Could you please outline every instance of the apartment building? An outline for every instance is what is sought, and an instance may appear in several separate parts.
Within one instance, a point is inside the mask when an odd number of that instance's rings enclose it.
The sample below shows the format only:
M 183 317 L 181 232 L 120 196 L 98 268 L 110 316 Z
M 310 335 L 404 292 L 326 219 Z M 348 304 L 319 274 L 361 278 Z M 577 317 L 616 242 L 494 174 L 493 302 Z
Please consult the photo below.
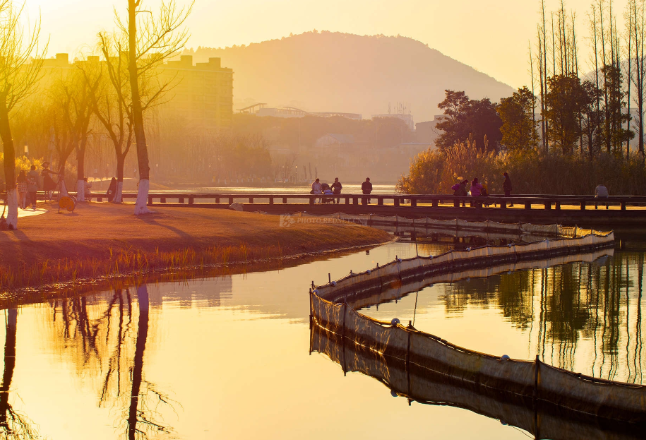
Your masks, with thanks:
M 163 81 L 170 81 L 171 86 L 167 100 L 159 110 L 166 117 L 178 117 L 185 121 L 192 129 L 209 131 L 215 128 L 225 128 L 231 126 L 233 114 L 233 69 L 221 67 L 221 58 L 210 58 L 207 63 L 194 63 L 191 55 L 184 55 L 177 61 L 170 61 L 161 68 Z

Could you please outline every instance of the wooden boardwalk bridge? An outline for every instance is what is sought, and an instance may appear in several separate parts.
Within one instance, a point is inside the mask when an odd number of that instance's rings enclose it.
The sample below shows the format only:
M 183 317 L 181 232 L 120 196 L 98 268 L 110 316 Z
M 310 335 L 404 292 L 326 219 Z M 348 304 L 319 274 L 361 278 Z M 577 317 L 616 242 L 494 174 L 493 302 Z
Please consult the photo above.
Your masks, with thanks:
M 415 218 L 427 217 L 439 219 L 460 219 L 472 221 L 523 222 L 538 224 L 558 224 L 574 226 L 642 230 L 646 233 L 646 196 L 617 196 L 601 199 L 589 196 L 555 195 L 521 195 L 510 197 L 495 195 L 478 198 L 428 194 L 411 195 L 397 194 L 345 194 L 322 197 L 328 203 L 321 203 L 322 196 L 298 193 L 200 193 L 176 191 L 150 192 L 147 204 L 151 206 L 159 205 L 173 207 L 193 207 L 227 209 L 234 203 L 240 204 L 242 210 L 252 212 L 258 211 L 273 214 L 290 214 L 298 212 L 307 212 L 313 214 L 328 214 L 340 212 L 350 214 L 369 214 Z M 86 200 L 97 202 L 108 202 L 105 193 L 92 193 Z M 125 203 L 133 203 L 137 193 L 128 192 L 123 194 Z M 0 192 L 0 199 L 4 201 L 7 195 Z
M 342 194 L 337 197 L 328 196 L 322 199 L 329 203 L 320 203 L 321 195 L 299 194 L 237 193 L 233 194 L 197 193 L 164 191 L 149 193 L 148 205 L 199 207 L 227 209 L 234 203 L 239 203 L 244 211 L 259 211 L 274 214 L 288 214 L 305 211 L 312 214 L 327 214 L 339 212 L 359 214 L 396 215 L 410 218 L 429 217 L 440 219 L 461 219 L 474 221 L 525 222 L 540 224 L 555 224 L 616 228 L 646 228 L 646 196 L 615 196 L 604 199 L 598 199 L 592 196 L 546 195 L 523 195 L 508 197 L 494 195 L 476 198 L 445 195 L 372 194 L 368 196 L 360 194 Z M 92 194 L 91 201 L 106 201 L 106 195 Z M 136 199 L 136 193 L 124 193 L 124 202 Z

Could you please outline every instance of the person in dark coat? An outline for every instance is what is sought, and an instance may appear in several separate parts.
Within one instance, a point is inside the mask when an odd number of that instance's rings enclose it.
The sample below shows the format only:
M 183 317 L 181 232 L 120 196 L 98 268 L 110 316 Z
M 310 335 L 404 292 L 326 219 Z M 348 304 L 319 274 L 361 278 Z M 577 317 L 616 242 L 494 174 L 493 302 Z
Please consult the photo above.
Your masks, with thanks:
M 116 178 L 112 177 L 109 187 L 106 194 L 108 198 L 108 201 L 111 202 L 113 201 L 116 195 L 117 187 L 117 182 Z
M 507 172 L 503 173 L 505 179 L 503 183 L 503 188 L 505 197 L 509 197 L 511 195 L 512 187 L 512 183 Z
M 362 184 L 361 188 L 364 195 L 368 195 L 371 194 L 372 189 L 372 185 L 370 181 L 370 180 L 369 176 Z M 370 198 L 368 197 L 364 197 L 363 200 L 363 204 L 369 204 L 370 202 Z
M 512 183 L 509 176 L 507 172 L 503 172 L 505 173 L 503 174 L 505 179 L 503 183 L 503 189 L 505 197 L 510 197 L 511 195 L 512 187 Z M 513 203 L 509 206 L 513 207 Z
M 338 178 L 339 177 L 337 177 L 331 187 L 332 187 L 333 192 L 335 195 L 339 195 L 341 194 L 342 186 L 341 181 L 340 183 Z M 338 204 L 339 204 L 340 200 L 341 199 L 337 197 L 335 203 Z

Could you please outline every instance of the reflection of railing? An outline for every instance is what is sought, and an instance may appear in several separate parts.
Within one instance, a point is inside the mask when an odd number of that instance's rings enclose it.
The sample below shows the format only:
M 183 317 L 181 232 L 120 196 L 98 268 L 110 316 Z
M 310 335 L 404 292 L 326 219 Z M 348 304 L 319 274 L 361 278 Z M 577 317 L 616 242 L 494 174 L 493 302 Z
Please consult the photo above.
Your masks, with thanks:
M 620 421 L 646 423 L 646 387 L 601 380 L 572 373 L 541 363 L 538 359 L 534 362 L 507 360 L 457 347 L 441 339 L 398 324 L 390 324 L 377 321 L 356 312 L 357 298 L 367 298 L 391 284 L 426 276 L 434 276 L 519 261 L 528 261 L 585 252 L 591 252 L 613 246 L 614 237 L 611 233 L 606 235 L 591 234 L 583 238 L 554 240 L 526 245 L 502 247 L 488 247 L 462 252 L 449 252 L 437 257 L 419 257 L 407 260 L 397 260 L 385 266 L 318 287 L 311 294 L 311 315 L 315 323 L 335 333 L 351 338 L 358 344 L 406 364 L 429 369 L 453 379 L 494 391 L 503 390 L 523 398 L 541 401 L 579 413 Z
M 365 346 L 348 341 L 339 335 L 314 324 L 311 329 L 310 338 L 310 351 L 322 353 L 341 366 L 344 372 L 358 372 L 377 379 L 391 389 L 393 393 L 421 403 L 439 405 L 448 405 L 466 409 L 504 422 L 532 433 L 537 438 L 566 439 L 602 439 L 629 440 L 642 438 L 643 426 L 628 425 L 624 423 L 605 423 L 602 428 L 597 425 L 595 419 L 581 414 L 565 414 L 551 405 L 547 405 L 538 400 L 521 396 L 515 393 L 496 390 L 466 381 L 454 378 L 411 362 L 383 355 Z

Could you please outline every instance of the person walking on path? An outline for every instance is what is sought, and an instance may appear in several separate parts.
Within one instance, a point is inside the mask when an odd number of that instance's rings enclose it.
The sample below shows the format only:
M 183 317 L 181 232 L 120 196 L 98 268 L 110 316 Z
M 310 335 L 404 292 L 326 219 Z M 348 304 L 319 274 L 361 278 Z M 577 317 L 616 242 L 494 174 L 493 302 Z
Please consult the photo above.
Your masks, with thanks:
M 27 181 L 28 201 L 27 203 L 31 202 L 32 206 L 34 210 L 36 209 L 37 197 L 37 193 L 39 185 L 39 175 L 34 164 L 33 166 L 32 164 L 31 169 L 27 175 Z
M 57 175 L 59 174 L 49 169 L 49 162 L 43 162 L 43 169 L 41 173 L 43 180 L 43 190 L 45 193 L 45 201 L 51 201 L 53 192 L 56 188 L 57 184 L 52 178 L 51 175 Z
M 320 182 L 319 178 L 316 178 L 311 187 L 312 189 L 311 194 L 322 194 L 322 186 Z M 317 199 L 320 204 L 321 198 L 315 199 L 315 203 Z
M 331 186 L 332 190 L 335 195 L 341 195 L 342 185 L 339 181 L 338 177 L 336 177 L 334 182 Z M 341 198 L 337 197 L 335 203 L 338 204 L 340 203 L 340 199 Z
M 609 197 L 609 193 L 607 188 L 606 186 L 602 184 L 598 184 L 596 188 L 595 189 L 595 198 L 599 199 L 602 198 L 606 199 Z M 595 202 L 595 208 L 596 210 L 598 206 L 598 202 Z M 606 203 L 606 209 L 608 209 L 608 203 Z
M 505 173 L 503 175 L 505 179 L 503 183 L 503 189 L 505 197 L 510 197 L 511 195 L 512 187 L 512 183 L 509 176 L 507 172 L 503 172 Z M 513 207 L 513 203 L 511 203 L 510 207 Z
M 367 177 L 365 182 L 364 180 L 361 187 L 363 195 L 367 195 L 371 194 L 372 190 L 372 184 L 369 177 Z M 364 205 L 369 204 L 370 202 L 370 198 L 368 197 L 364 197 L 362 201 Z
M 117 188 L 117 182 L 116 178 L 112 177 L 110 184 L 106 193 L 106 194 L 108 198 L 108 202 L 112 202 L 114 199 L 116 194 Z
M 21 170 L 17 178 L 17 189 L 19 196 L 19 206 L 21 209 L 25 209 L 27 204 L 28 184 L 26 175 L 25 170 Z

